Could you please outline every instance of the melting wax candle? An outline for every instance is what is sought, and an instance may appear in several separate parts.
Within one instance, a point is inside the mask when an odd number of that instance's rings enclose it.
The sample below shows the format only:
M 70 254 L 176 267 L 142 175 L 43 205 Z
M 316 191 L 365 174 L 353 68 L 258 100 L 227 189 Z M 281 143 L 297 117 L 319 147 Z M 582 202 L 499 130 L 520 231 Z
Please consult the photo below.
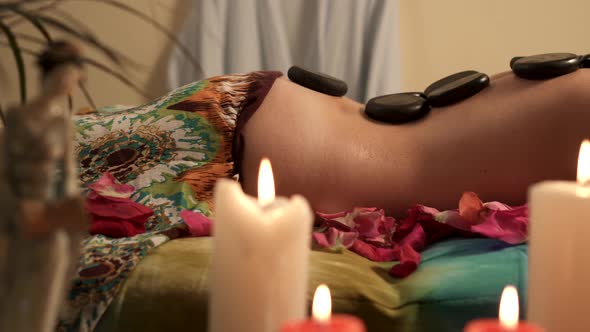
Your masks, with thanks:
M 259 177 L 258 199 L 244 194 L 239 183 L 226 179 L 221 179 L 216 183 L 214 200 L 216 210 L 214 218 L 211 288 L 209 318 L 209 332 L 277 332 L 284 321 L 305 318 L 308 274 L 308 261 L 313 215 L 309 205 L 303 197 L 296 195 L 289 199 L 279 197 L 275 199 L 274 184 L 271 166 L 269 160 L 262 160 Z
M 529 191 L 530 220 L 529 249 L 529 272 L 528 311 L 527 316 L 530 321 L 538 323 L 550 331 L 587 331 L 590 327 L 590 316 L 588 310 L 590 303 L 590 266 L 588 262 L 588 254 L 590 239 L 590 187 L 588 183 L 590 178 L 590 142 L 586 139 L 581 146 L 578 160 L 577 181 L 545 181 L 531 187 Z

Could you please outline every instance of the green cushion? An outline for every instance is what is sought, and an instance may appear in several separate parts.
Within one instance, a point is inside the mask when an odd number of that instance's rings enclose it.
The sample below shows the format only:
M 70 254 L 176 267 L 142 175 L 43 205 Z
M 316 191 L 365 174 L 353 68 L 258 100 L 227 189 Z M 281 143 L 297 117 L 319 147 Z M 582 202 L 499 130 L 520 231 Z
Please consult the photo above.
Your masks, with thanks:
M 509 246 L 498 241 L 487 239 L 455 239 L 433 245 L 424 252 L 422 264 L 417 272 L 405 279 L 393 279 L 386 272 L 395 263 L 375 263 L 348 251 L 337 253 L 313 251 L 310 256 L 310 272 L 308 297 L 310 301 L 316 286 L 321 283 L 327 283 L 331 288 L 335 312 L 351 313 L 362 318 L 370 331 L 460 331 L 467 321 L 477 317 L 495 317 L 501 290 L 507 284 L 514 284 L 521 290 L 526 289 L 527 245 Z M 207 310 L 209 283 L 210 238 L 185 238 L 171 241 L 157 248 L 136 267 L 95 330 L 99 332 L 134 331 L 207 331 Z M 526 298 L 523 292 L 521 298 Z

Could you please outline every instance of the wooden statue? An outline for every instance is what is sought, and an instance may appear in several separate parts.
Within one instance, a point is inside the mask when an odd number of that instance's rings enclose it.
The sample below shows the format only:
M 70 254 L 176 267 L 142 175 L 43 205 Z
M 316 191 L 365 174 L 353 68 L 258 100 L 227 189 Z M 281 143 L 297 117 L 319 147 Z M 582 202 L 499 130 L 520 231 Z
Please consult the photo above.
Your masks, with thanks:
M 27 331 L 55 331 L 58 313 L 78 261 L 81 239 L 87 229 L 87 220 L 78 184 L 77 165 L 74 154 L 71 116 L 67 108 L 61 106 L 68 95 L 78 84 L 83 75 L 77 50 L 71 44 L 61 42 L 53 44 L 39 59 L 43 72 L 43 90 L 41 95 L 26 105 L 9 110 L 6 115 L 7 124 L 0 138 L 0 331 L 22 332 Z

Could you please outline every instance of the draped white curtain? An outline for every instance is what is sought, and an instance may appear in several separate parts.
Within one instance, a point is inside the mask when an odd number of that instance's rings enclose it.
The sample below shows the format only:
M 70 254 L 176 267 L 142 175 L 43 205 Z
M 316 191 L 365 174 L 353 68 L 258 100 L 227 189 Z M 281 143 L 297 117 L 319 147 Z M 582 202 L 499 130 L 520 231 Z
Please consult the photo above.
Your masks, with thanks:
M 174 51 L 170 60 L 169 81 L 172 88 L 189 82 L 216 75 L 261 70 L 278 70 L 286 72 L 291 65 L 299 65 L 311 70 L 323 72 L 346 81 L 349 87 L 348 97 L 363 102 L 372 97 L 400 91 L 399 37 L 398 16 L 399 0 L 193 0 L 192 10 L 179 38 L 190 50 L 201 65 L 203 72 L 198 73 L 178 50 Z

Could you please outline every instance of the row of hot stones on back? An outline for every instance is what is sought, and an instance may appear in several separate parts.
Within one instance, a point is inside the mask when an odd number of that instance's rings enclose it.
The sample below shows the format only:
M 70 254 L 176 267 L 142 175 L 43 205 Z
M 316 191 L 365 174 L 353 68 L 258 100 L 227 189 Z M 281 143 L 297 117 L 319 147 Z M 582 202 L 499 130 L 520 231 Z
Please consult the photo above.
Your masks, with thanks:
M 376 97 L 369 100 L 366 105 L 364 111 L 366 116 L 374 121 L 396 124 L 401 124 L 417 120 L 425 116 L 432 108 L 448 106 L 473 96 L 490 85 L 490 77 L 484 73 L 472 70 L 466 70 L 447 76 L 432 83 L 422 92 L 410 92 L 390 94 Z M 582 68 L 590 68 L 590 54 L 584 55 L 578 55 L 571 53 L 548 53 L 522 57 L 515 57 L 510 60 L 510 67 L 515 75 L 523 79 L 536 80 L 548 79 L 568 74 Z M 347 91 L 347 84 L 343 81 L 325 74 L 307 70 L 298 66 L 292 66 L 288 72 L 288 77 L 293 82 L 318 92 L 334 96 L 344 96 Z

